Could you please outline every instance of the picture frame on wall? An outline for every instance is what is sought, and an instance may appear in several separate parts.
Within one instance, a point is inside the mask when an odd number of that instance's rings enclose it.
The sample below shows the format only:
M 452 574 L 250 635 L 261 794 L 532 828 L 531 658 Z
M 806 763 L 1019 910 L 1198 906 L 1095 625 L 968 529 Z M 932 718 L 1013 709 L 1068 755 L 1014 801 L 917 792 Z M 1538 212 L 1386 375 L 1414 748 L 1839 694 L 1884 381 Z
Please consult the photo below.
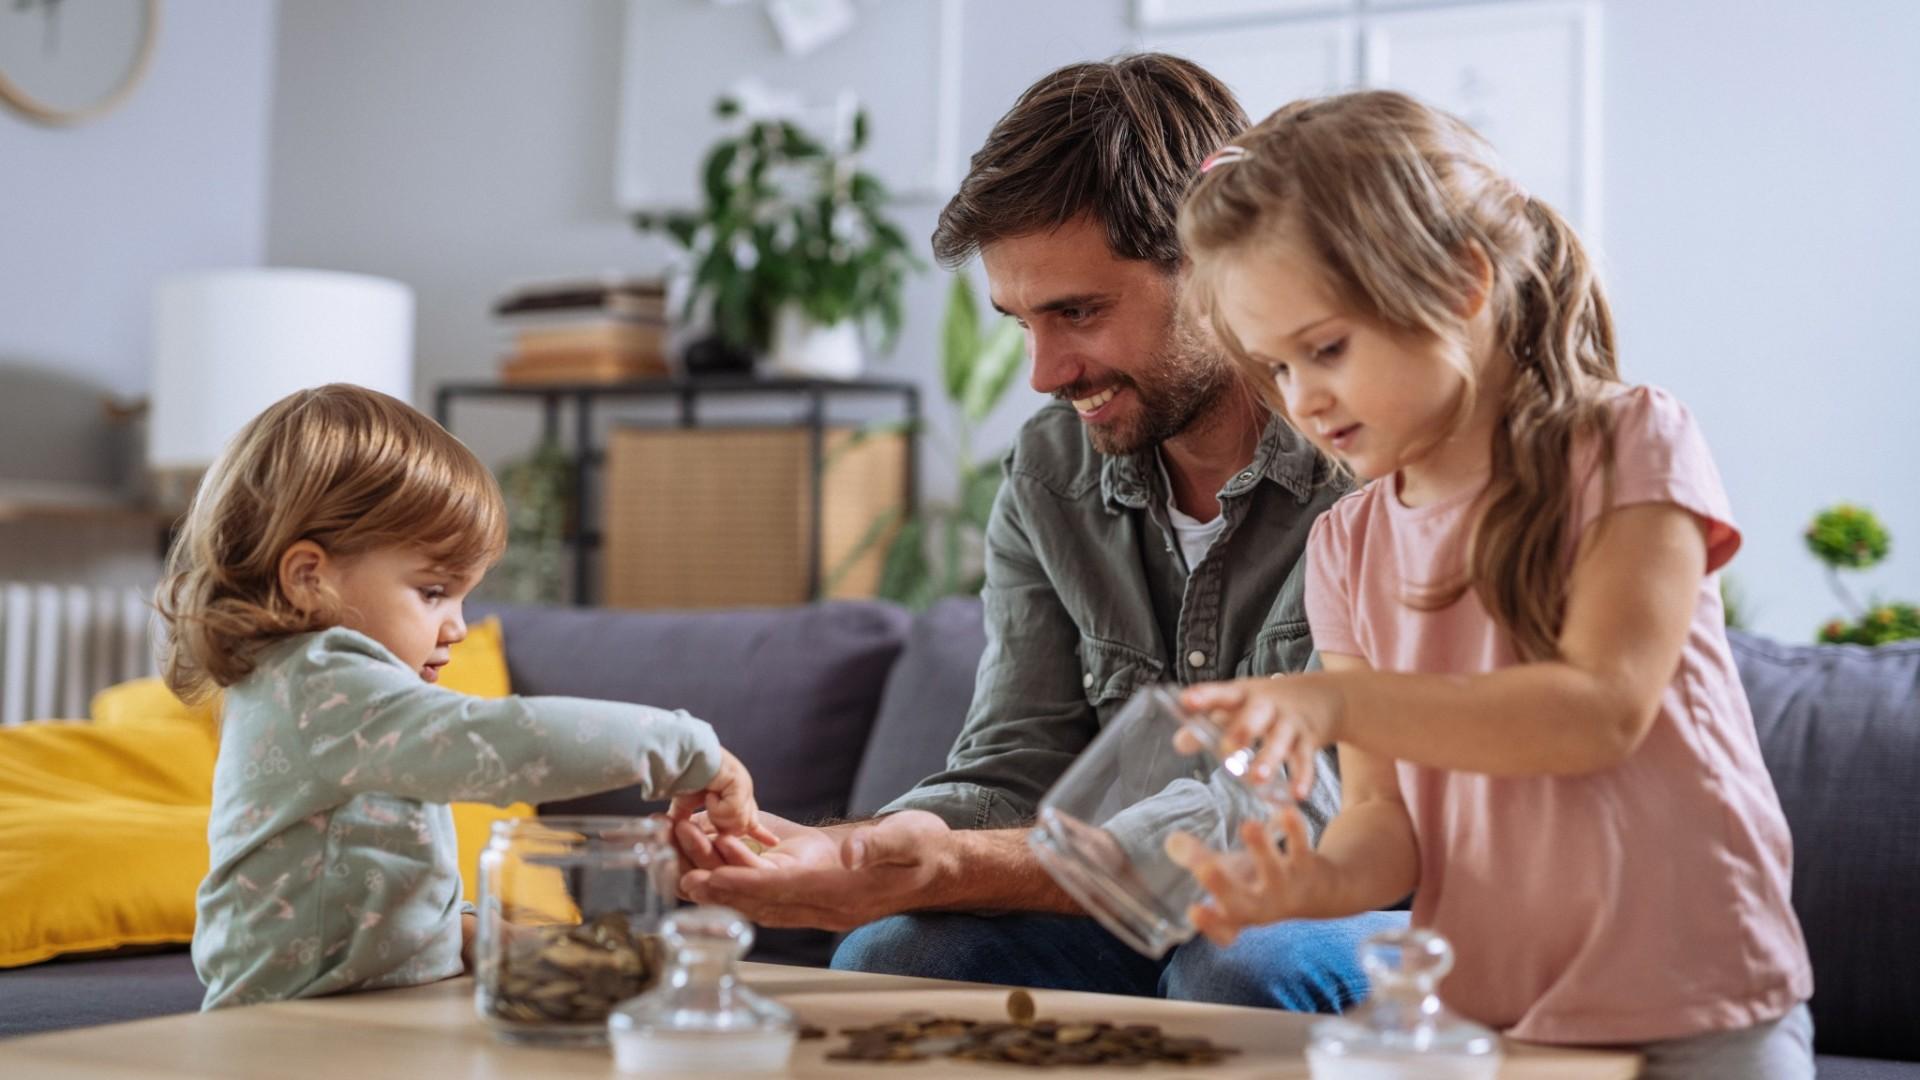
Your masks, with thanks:
M 850 96 L 868 112 L 870 139 L 861 166 L 879 178 L 896 197 L 912 200 L 945 199 L 957 181 L 961 0 L 851 0 L 852 19 L 829 38 L 810 38 L 809 48 L 795 52 L 761 3 L 715 3 L 691 0 L 627 0 L 614 183 L 619 206 L 626 211 L 680 209 L 699 204 L 699 167 L 712 145 L 731 129 L 712 109 L 719 98 L 745 89 L 762 102 L 777 102 L 820 135 L 832 136 L 820 128 Z
M 1529 2 L 1375 13 L 1366 20 L 1363 79 L 1367 86 L 1403 90 L 1466 121 L 1491 143 L 1509 170 L 1535 196 L 1555 207 L 1587 238 L 1597 238 L 1601 230 L 1600 163 L 1601 14 L 1595 0 L 1536 0 Z
M 1217 29 L 1151 33 L 1140 38 L 1140 48 L 1170 53 L 1194 61 L 1224 82 L 1232 92 L 1255 123 L 1289 101 L 1357 89 L 1359 74 L 1358 46 L 1360 35 L 1356 19 L 1334 18 Z

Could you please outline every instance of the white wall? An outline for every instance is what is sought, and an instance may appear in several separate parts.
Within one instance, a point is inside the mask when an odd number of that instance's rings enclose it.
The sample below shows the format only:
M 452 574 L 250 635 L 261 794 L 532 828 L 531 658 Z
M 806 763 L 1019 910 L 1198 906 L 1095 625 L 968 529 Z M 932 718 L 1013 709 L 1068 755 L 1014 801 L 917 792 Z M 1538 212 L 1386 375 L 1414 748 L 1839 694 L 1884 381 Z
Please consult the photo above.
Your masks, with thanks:
M 1629 378 L 1665 385 L 1690 404 L 1706 430 L 1745 532 L 1745 546 L 1729 571 L 1756 605 L 1756 627 L 1783 640 L 1809 640 L 1819 624 L 1839 611 L 1800 535 L 1816 510 L 1842 500 L 1862 501 L 1880 513 L 1894 535 L 1894 553 L 1885 565 L 1860 577 L 1854 589 L 1920 603 L 1920 497 L 1913 464 L 1920 459 L 1920 346 L 1910 318 L 1920 291 L 1920 213 L 1913 205 L 1920 158 L 1920 6 L 1903 0 L 1767 0 L 1607 0 L 1605 35 L 1606 269 L 1619 320 L 1623 365 Z
M 1900 470 L 1920 455 L 1920 428 L 1899 421 L 1918 404 L 1911 340 L 1894 322 L 1920 284 L 1910 258 L 1920 225 L 1897 186 L 1920 165 L 1919 7 L 1897 0 L 1852 0 L 1839 18 L 1813 0 L 1606 0 L 1604 104 L 1606 255 L 1630 378 L 1667 385 L 1694 406 L 1710 435 L 1749 540 L 1733 572 L 1756 602 L 1761 630 L 1803 640 L 1833 607 L 1797 534 L 1814 509 L 1845 497 L 1873 504 L 1895 530 L 1896 556 L 1868 580 L 1890 594 L 1920 599 L 1920 560 L 1903 552 L 1920 541 L 1920 511 Z M 624 5 L 618 0 L 546 5 L 510 0 L 282 0 L 267 237 L 269 262 L 384 273 L 414 285 L 419 297 L 420 385 L 490 375 L 497 346 L 486 308 L 507 286 L 524 279 L 615 269 L 651 272 L 669 255 L 663 243 L 634 234 L 613 203 L 613 160 Z M 1121 51 L 1133 37 L 1128 0 L 963 0 L 960 147 L 968 154 L 1022 88 L 1055 65 Z M 945 280 L 931 273 L 912 284 L 902 348 L 876 371 L 917 378 L 937 404 L 934 347 Z M 459 425 L 493 459 L 524 447 L 532 425 L 494 410 L 461 413 Z M 982 448 L 1002 444 L 1039 399 L 1018 390 L 981 437 Z M 912 236 L 929 235 L 937 206 L 905 206 L 901 221 Z M 727 41 L 687 41 L 688 63 L 726 55 Z M 949 489 L 942 462 L 928 454 L 928 491 Z M 708 102 L 670 102 L 661 107 L 706 109 Z
M 613 271 L 656 272 L 672 254 L 667 243 L 635 232 L 614 203 L 614 159 L 625 4 L 619 0 L 540 5 L 514 0 L 284 0 L 281 11 L 268 243 L 270 262 L 382 273 L 413 285 L 419 302 L 419 405 L 439 382 L 490 377 L 500 342 L 486 314 L 492 301 L 518 281 Z M 1019 90 L 1040 73 L 1062 63 L 1123 49 L 1130 26 L 1117 0 L 1057 0 L 1041 5 L 995 0 L 965 0 L 960 144 L 970 153 Z M 907 325 L 896 356 L 874 364 L 874 373 L 923 382 L 933 421 L 944 424 L 932 353 L 945 292 L 945 275 L 929 272 L 910 284 Z M 531 412 L 462 406 L 455 425 L 490 460 L 521 452 L 532 434 Z M 1019 390 L 979 440 L 982 448 L 1003 444 L 1038 398 Z M 938 206 L 924 202 L 901 207 L 899 220 L 910 236 L 930 236 Z M 949 468 L 932 452 L 926 456 L 927 491 L 950 491 Z M 725 40 L 688 40 L 689 65 L 727 54 Z M 689 101 L 661 106 L 706 112 L 711 102 Z M 999 32 L 1015 23 L 1024 29 L 1013 38 Z
M 265 249 L 265 189 L 275 6 L 255 0 L 198 0 L 164 5 L 156 49 L 146 80 L 123 106 L 103 118 L 72 127 L 45 127 L 0 107 L 0 479 L 106 486 L 116 482 L 133 447 L 106 425 L 101 397 L 137 398 L 146 392 L 151 288 L 159 275 L 196 268 L 259 264 Z M 0 578 L 73 579 L 151 576 L 152 530 L 99 525 L 83 528 L 0 524 Z

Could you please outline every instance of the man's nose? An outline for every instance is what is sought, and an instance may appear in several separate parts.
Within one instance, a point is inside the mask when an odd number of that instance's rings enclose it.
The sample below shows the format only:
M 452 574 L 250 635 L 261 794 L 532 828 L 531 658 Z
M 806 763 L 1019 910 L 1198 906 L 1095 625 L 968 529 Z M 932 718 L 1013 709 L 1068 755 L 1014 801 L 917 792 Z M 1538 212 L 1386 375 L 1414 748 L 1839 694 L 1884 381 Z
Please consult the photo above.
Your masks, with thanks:
M 1084 367 L 1059 340 L 1048 334 L 1038 331 L 1029 331 L 1027 338 L 1028 350 L 1032 360 L 1031 387 L 1037 392 L 1051 396 L 1080 380 L 1084 372 Z

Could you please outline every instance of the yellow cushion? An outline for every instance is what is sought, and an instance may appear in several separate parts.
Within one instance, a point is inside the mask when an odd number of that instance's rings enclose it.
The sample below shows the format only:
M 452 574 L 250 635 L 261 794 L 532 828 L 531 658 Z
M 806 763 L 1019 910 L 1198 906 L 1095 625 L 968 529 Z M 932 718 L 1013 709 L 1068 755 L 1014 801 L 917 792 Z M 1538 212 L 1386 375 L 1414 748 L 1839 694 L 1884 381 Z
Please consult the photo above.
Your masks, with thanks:
M 217 701 L 186 707 L 158 679 L 144 679 L 103 690 L 92 702 L 93 723 L 47 721 L 0 730 L 0 969 L 68 953 L 192 940 L 197 889 L 209 866 L 206 833 L 214 759 L 217 752 Z M 478 696 L 502 696 L 509 692 L 500 624 L 491 618 L 472 627 L 466 640 L 454 646 L 439 685 Z M 454 805 L 465 896 L 473 900 L 477 857 L 493 820 L 535 813 L 526 803 L 499 809 L 477 804 Z
M 0 730 L 0 967 L 31 963 L 64 953 L 191 940 L 196 889 L 208 866 L 206 835 L 214 746 L 211 732 L 176 718 L 129 719 L 110 727 L 74 722 L 44 722 Z

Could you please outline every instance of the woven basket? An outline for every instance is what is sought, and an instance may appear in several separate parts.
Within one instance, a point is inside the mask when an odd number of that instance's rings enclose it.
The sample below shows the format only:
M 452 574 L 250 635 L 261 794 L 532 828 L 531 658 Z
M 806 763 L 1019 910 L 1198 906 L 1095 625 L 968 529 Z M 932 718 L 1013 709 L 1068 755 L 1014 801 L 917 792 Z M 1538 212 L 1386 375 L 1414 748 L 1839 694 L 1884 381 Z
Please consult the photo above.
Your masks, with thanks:
M 793 426 L 683 429 L 616 428 L 608 441 L 604 492 L 604 602 L 610 606 L 683 609 L 800 604 L 810 600 L 808 555 L 812 510 L 808 431 Z M 875 433 L 856 441 L 854 428 L 829 428 L 824 435 L 819 579 L 823 587 L 877 521 L 892 515 L 896 522 L 824 595 L 834 598 L 872 597 L 877 589 L 886 550 L 906 498 L 907 436 Z

